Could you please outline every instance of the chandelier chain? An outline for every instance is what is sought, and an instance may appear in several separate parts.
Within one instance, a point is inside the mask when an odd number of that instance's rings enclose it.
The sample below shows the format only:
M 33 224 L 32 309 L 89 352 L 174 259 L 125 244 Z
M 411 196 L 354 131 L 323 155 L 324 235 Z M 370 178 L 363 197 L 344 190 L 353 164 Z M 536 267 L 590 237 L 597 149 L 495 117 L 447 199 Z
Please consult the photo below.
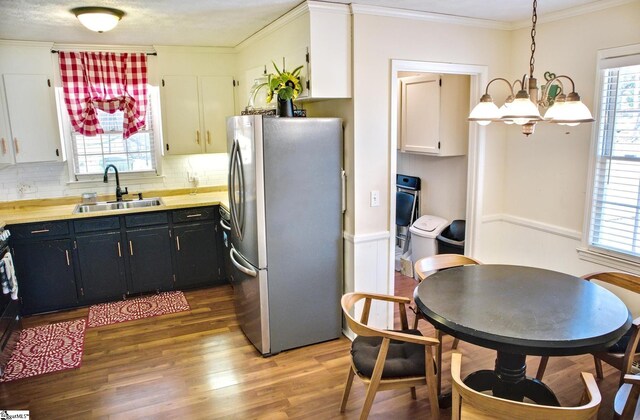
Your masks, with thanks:
M 533 0 L 532 28 L 531 31 L 531 46 L 530 69 L 530 78 L 533 78 L 535 59 L 534 55 L 536 47 L 535 38 L 536 33 L 537 13 L 537 0 Z

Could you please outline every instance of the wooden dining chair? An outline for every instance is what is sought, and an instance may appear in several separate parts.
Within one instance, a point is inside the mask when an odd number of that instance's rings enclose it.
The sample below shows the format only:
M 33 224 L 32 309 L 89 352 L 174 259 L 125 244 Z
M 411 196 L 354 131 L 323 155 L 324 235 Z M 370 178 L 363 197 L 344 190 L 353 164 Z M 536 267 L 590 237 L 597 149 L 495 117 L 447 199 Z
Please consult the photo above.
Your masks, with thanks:
M 501 420 L 521 419 L 534 420 L 563 420 L 596 419 L 601 400 L 601 395 L 592 374 L 582 372 L 581 377 L 584 389 L 581 405 L 576 407 L 561 407 L 532 404 L 504 399 L 480 392 L 474 390 L 465 384 L 461 378 L 461 363 L 462 355 L 455 351 L 452 356 L 451 370 L 452 378 L 452 420 L 478 420 L 482 419 Z
M 439 410 L 435 370 L 434 351 L 439 344 L 436 339 L 424 336 L 417 330 L 408 328 L 406 309 L 410 302 L 410 298 L 364 293 L 346 293 L 341 300 L 341 305 L 348 326 L 357 336 L 351 344 L 351 361 L 340 409 L 342 414 L 345 410 L 355 374 L 368 386 L 360 419 L 366 419 L 371 409 L 377 391 L 410 386 L 412 397 L 416 398 L 416 386 L 426 384 L 431 408 L 431 418 L 439 419 Z M 373 300 L 399 304 L 402 331 L 383 330 L 367 325 Z M 364 300 L 360 321 L 352 316 L 356 303 Z
M 640 339 L 640 317 L 633 320 L 630 331 L 615 345 L 616 351 L 611 350 L 593 353 L 597 379 L 603 379 L 602 362 L 603 361 L 620 371 L 620 376 L 619 383 L 622 385 L 625 374 L 631 373 L 631 368 L 634 361 L 640 360 L 640 352 L 636 352 Z M 632 292 L 640 294 L 640 277 L 630 274 L 618 272 L 599 272 L 582 276 L 586 280 L 590 280 L 594 279 L 623 288 Z M 536 376 L 537 379 L 541 380 L 545 372 L 548 361 L 548 357 L 541 357 L 540 364 Z
M 478 260 L 458 254 L 440 254 L 422 258 L 416 261 L 414 268 L 416 274 L 420 283 L 430 275 L 440 270 L 467 265 L 474 265 L 481 264 Z M 439 394 L 441 389 L 442 348 L 440 344 L 436 352 L 437 376 L 437 388 Z M 425 319 L 417 307 L 413 310 L 415 315 L 413 328 L 417 329 L 419 319 Z M 436 338 L 441 344 L 443 334 L 440 330 L 436 329 Z M 459 338 L 454 338 L 452 345 L 452 349 L 457 349 L 459 342 Z
M 615 396 L 614 403 L 614 420 L 631 420 L 640 418 L 640 404 L 638 404 L 640 393 L 640 375 L 624 375 L 623 383 Z

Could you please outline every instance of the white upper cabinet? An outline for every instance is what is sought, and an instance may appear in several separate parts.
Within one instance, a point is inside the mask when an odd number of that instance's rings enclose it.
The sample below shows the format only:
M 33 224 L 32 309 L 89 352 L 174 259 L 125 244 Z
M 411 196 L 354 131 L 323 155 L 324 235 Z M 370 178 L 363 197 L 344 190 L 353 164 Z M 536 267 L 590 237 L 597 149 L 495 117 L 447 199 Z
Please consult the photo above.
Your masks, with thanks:
M 13 42 L 0 42 L 0 74 L 2 74 L 2 84 L 0 93 L 0 164 L 8 164 L 53 161 L 63 161 L 64 155 L 61 145 L 60 130 L 55 98 L 53 73 L 54 69 L 50 43 Z
M 200 78 L 200 87 L 202 110 L 202 115 L 204 142 L 204 148 L 207 153 L 225 153 L 227 150 L 226 127 L 226 117 L 234 115 L 234 81 L 232 77 L 224 76 L 204 76 Z
M 235 62 L 233 50 L 223 48 L 154 46 L 158 53 L 158 72 L 160 76 L 161 101 L 164 153 L 174 155 L 209 153 L 225 153 L 227 148 L 226 143 L 226 118 L 235 114 L 235 96 L 233 71 Z
M 470 78 L 464 75 L 442 75 L 426 73 L 418 76 L 400 78 L 400 151 L 440 156 L 451 156 L 466 155 L 468 147 L 468 124 L 466 119 L 469 111 L 469 100 Z
M 4 74 L 3 78 L 10 124 L 14 154 L 16 163 L 22 163 L 52 161 L 60 160 L 60 137 L 52 82 L 49 75 L 31 74 Z
M 198 76 L 176 76 L 168 75 L 163 77 L 161 91 L 163 130 L 163 136 L 166 154 L 193 154 L 202 152 L 200 117 L 200 108 L 198 90 Z
M 244 75 L 245 79 L 240 81 L 239 105 L 242 110 L 248 104 L 249 92 L 255 80 L 248 80 L 255 68 L 266 69 L 268 73 L 275 73 L 272 62 L 282 69 L 283 60 L 289 72 L 302 65 L 301 77 L 302 91 L 298 99 L 350 98 L 352 94 L 351 79 L 351 19 L 348 5 L 307 1 L 286 14 L 246 40 L 237 47 L 238 52 L 237 63 L 239 75 Z
M 195 76 L 167 75 L 162 78 L 163 125 L 164 125 L 163 135 L 165 146 L 165 153 L 174 155 L 181 154 L 214 153 L 226 153 L 226 117 L 234 115 L 234 91 L 233 87 L 234 79 L 230 76 Z

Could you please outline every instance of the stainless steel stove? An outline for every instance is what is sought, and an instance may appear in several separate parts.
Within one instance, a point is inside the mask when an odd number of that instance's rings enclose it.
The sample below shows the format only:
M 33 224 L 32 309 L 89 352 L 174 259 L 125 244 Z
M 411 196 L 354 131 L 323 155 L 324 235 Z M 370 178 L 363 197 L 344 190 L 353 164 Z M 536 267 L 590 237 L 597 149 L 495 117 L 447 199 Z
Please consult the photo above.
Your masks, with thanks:
M 9 244 L 10 231 L 0 227 L 0 280 L 4 280 L 3 289 L 0 293 L 0 376 L 2 375 L 20 335 L 21 326 L 20 307 L 16 292 L 11 292 L 11 284 L 6 282 L 8 276 L 7 271 L 10 263 L 7 261 L 11 256 Z M 13 274 L 15 279 L 17 285 L 17 275 Z

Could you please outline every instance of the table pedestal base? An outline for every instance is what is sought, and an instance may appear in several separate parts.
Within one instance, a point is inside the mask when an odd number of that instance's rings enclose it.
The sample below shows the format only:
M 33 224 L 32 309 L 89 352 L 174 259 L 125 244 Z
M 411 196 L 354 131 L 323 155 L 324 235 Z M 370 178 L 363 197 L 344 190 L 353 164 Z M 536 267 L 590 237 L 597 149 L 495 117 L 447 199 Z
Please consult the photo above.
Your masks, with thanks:
M 553 406 L 560 406 L 559 402 L 553 392 L 547 386 L 537 379 L 526 377 L 526 356 L 506 353 L 498 352 L 495 370 L 483 370 L 475 372 L 466 377 L 464 381 L 468 386 L 479 392 L 487 391 L 491 390 L 493 395 L 497 397 L 517 401 L 522 401 L 526 398 L 538 404 Z

